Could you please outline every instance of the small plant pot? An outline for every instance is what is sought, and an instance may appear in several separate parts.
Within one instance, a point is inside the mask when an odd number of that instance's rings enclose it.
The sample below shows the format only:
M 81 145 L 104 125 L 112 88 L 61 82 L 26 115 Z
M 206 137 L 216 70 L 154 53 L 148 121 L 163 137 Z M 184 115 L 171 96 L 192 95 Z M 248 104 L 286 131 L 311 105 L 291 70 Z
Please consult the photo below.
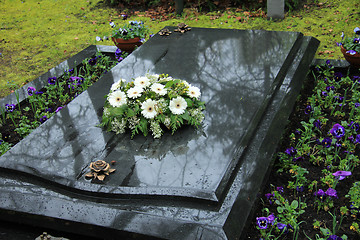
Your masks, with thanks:
M 346 53 L 347 51 L 342 45 L 341 47 L 341 52 L 343 53 L 344 57 L 349 63 L 352 66 L 358 68 L 360 68 L 360 53 L 355 53 L 357 54 L 352 55 L 348 53 Z
M 125 40 L 120 38 L 116 38 L 112 37 L 112 40 L 117 47 L 123 51 L 129 52 L 130 54 L 133 50 L 134 52 L 135 47 L 142 45 L 142 42 L 141 42 L 139 37 L 136 37 L 131 39 Z

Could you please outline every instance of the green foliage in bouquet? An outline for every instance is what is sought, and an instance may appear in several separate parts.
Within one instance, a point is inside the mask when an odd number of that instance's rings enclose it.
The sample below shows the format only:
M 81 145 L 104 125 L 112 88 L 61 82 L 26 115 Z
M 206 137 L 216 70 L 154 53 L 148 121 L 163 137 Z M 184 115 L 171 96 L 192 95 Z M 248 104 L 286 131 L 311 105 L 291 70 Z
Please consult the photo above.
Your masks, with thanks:
M 201 124 L 204 119 L 203 111 L 205 108 L 205 103 L 200 100 L 201 93 L 199 88 L 194 86 L 183 80 L 179 79 L 174 79 L 166 74 L 156 75 L 145 74 L 146 76 L 136 77 L 133 82 L 126 83 L 126 80 L 121 79 L 112 85 L 106 101 L 104 107 L 101 126 L 108 131 L 113 131 L 117 134 L 121 134 L 125 132 L 127 128 L 131 130 L 131 135 L 132 139 L 136 134 L 142 133 L 146 137 L 150 131 L 154 138 L 160 138 L 164 132 L 163 126 L 171 130 L 172 134 L 179 128 L 184 125 L 189 125 L 197 127 Z

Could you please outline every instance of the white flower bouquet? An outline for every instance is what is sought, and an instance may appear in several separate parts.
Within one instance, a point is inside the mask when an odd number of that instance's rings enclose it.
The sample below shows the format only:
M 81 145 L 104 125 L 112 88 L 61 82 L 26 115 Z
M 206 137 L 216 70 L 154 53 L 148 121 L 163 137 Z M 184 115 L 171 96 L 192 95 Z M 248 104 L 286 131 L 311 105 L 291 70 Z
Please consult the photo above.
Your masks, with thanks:
M 179 128 L 184 125 L 191 125 L 197 127 L 201 124 L 204 119 L 203 111 L 205 108 L 205 103 L 200 100 L 201 93 L 199 88 L 194 86 L 183 80 L 170 77 L 167 74 L 155 75 L 146 74 L 145 76 L 137 77 L 132 82 L 126 83 L 126 80 L 121 79 L 112 85 L 105 104 L 102 119 L 100 126 L 104 128 L 108 131 L 113 131 L 117 134 L 121 134 L 125 132 L 127 128 L 131 130 L 131 137 L 133 137 L 141 132 L 146 137 L 150 131 L 154 138 L 160 138 L 164 132 L 163 126 L 171 130 L 172 134 Z

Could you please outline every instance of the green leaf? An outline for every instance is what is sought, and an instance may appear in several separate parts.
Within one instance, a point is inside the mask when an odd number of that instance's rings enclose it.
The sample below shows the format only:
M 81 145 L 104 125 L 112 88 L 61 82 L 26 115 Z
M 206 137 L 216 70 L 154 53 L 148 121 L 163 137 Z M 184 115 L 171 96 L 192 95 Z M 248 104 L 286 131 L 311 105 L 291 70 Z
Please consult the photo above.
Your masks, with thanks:
M 193 107 L 194 103 L 190 98 L 185 98 L 186 103 L 187 101 L 187 106 L 189 107 Z
M 298 201 L 297 200 L 293 200 L 291 204 L 291 208 L 296 209 L 298 206 Z
M 146 119 L 145 118 L 141 118 L 139 125 L 140 125 L 140 130 L 143 132 L 144 136 L 147 136 L 148 132 L 148 123 Z
M 283 208 L 281 207 L 277 207 L 278 214 L 279 212 L 280 214 L 283 213 Z
M 165 88 L 169 88 L 176 82 L 172 81 L 168 81 L 165 86 Z

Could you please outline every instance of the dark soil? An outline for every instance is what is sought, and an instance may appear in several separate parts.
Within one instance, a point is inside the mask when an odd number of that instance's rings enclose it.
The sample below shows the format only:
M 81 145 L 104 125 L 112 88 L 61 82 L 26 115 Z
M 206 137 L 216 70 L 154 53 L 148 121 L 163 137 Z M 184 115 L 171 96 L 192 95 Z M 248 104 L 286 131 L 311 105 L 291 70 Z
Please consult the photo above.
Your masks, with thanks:
M 248 225 L 244 239 L 260 239 L 261 236 L 259 231 L 256 227 L 257 225 L 256 218 L 263 216 L 267 217 L 267 213 L 263 212 L 263 208 L 268 208 L 276 217 L 277 210 L 275 204 L 270 204 L 264 194 L 272 192 L 277 187 L 284 187 L 284 192 L 282 195 L 290 201 L 301 199 L 302 202 L 306 202 L 307 206 L 305 213 L 300 216 L 298 222 L 303 222 L 300 226 L 300 234 L 298 239 L 308 239 L 307 236 L 311 239 L 316 239 L 316 235 L 323 237 L 319 229 L 314 228 L 313 224 L 315 219 L 321 221 L 321 227 L 325 228 L 332 229 L 332 224 L 333 218 L 329 213 L 336 214 L 338 222 L 340 219 L 340 207 L 346 206 L 350 209 L 349 199 L 345 197 L 353 183 L 360 180 L 360 166 L 355 168 L 352 175 L 346 178 L 339 183 L 336 189 L 338 198 L 334 200 L 334 208 L 326 212 L 322 209 L 318 211 L 315 201 L 314 192 L 305 187 L 301 193 L 287 188 L 289 181 L 295 181 L 288 172 L 277 172 L 281 168 L 277 159 L 275 159 L 274 166 L 271 171 L 269 178 L 263 186 L 263 190 L 258 196 L 257 203 L 254 208 L 254 215 Z M 281 142 L 278 147 L 277 152 L 284 152 L 289 146 L 290 141 L 289 136 L 297 129 L 301 128 L 300 121 L 309 121 L 309 115 L 305 113 L 308 97 L 312 95 L 315 84 L 312 74 L 309 74 L 297 101 L 293 111 L 289 118 L 289 122 L 287 126 Z M 297 162 L 302 168 L 306 168 L 309 172 L 306 177 L 309 181 L 318 180 L 319 176 L 323 175 L 322 171 L 325 167 L 323 164 L 315 165 L 311 163 L 305 158 Z M 359 220 L 355 218 L 348 213 L 343 220 L 340 230 L 335 234 L 339 236 L 346 234 L 349 240 L 353 240 L 360 239 L 359 235 L 350 229 L 352 222 L 357 221 L 359 224 Z M 360 76 L 360 70 L 352 68 L 337 68 L 335 72 L 342 72 L 345 76 L 350 69 L 352 75 Z M 342 118 L 333 117 L 328 123 L 329 126 L 337 122 L 341 122 Z M 290 232 L 279 239 L 293 239 L 293 236 Z M 354 155 L 360 156 L 360 149 L 358 145 Z M 322 131 L 327 131 L 332 127 L 324 126 Z

